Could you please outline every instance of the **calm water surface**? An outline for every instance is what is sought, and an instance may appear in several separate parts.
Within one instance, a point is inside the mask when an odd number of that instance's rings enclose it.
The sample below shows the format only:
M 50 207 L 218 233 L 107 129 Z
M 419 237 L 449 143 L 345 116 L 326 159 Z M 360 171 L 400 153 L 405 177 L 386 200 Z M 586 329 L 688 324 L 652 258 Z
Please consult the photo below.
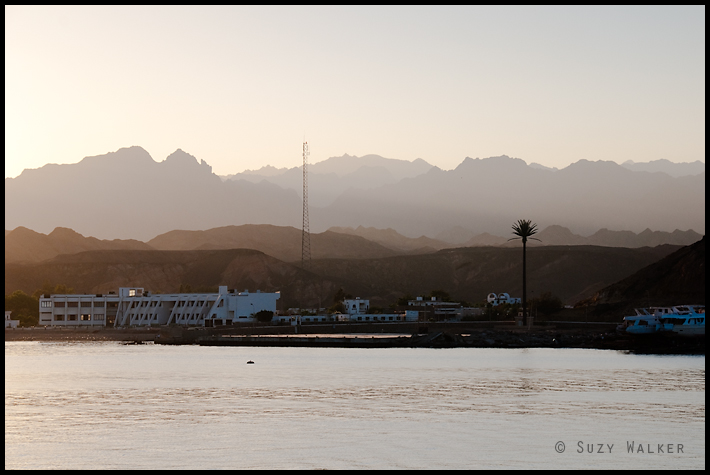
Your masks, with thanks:
M 128 346 L 113 342 L 59 343 L 5 342 L 5 469 L 290 469 L 645 468 L 705 468 L 705 356 L 640 356 L 611 351 L 567 349 L 403 349 L 257 348 L 142 345 Z

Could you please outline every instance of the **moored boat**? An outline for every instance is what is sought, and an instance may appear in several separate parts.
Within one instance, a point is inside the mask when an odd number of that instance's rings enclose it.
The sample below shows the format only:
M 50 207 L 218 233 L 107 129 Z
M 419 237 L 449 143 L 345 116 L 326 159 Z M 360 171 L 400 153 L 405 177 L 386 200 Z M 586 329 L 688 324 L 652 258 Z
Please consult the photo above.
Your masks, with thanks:
M 619 330 L 634 334 L 647 334 L 657 332 L 661 324 L 661 315 L 666 314 L 668 309 L 664 307 L 649 307 L 645 308 L 634 308 L 635 315 L 623 317 L 623 323 L 616 328 Z
M 673 332 L 680 335 L 705 335 L 705 305 L 680 305 L 668 307 L 657 307 L 635 308 L 635 315 L 623 317 L 624 322 L 618 326 L 617 330 L 635 334 L 648 334 L 660 332 Z
M 705 335 L 705 305 L 681 305 L 673 307 L 672 313 L 662 316 L 659 331 L 673 332 L 679 335 L 686 336 L 690 336 Z

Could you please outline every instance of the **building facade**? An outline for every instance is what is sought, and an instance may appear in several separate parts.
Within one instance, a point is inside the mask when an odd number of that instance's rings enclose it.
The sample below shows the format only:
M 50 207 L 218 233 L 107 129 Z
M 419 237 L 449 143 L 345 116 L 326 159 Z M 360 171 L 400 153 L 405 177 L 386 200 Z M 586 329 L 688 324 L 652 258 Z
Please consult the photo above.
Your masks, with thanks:
M 460 303 L 454 302 L 446 302 L 433 297 L 429 299 L 420 296 L 413 300 L 409 300 L 407 307 L 409 312 L 416 312 L 420 320 L 426 320 L 433 319 L 437 321 L 446 320 L 452 320 L 461 318 L 462 314 L 462 307 Z
M 40 310 L 39 325 L 68 327 L 77 326 L 110 327 L 151 326 L 176 324 L 186 326 L 207 326 L 228 325 L 241 322 L 252 322 L 256 320 L 255 314 L 263 310 L 276 313 L 276 302 L 280 297 L 280 292 L 270 293 L 258 291 L 251 293 L 247 290 L 239 292 L 220 285 L 218 293 L 153 294 L 138 287 L 119 288 L 118 293 L 73 295 L 44 295 L 40 297 Z

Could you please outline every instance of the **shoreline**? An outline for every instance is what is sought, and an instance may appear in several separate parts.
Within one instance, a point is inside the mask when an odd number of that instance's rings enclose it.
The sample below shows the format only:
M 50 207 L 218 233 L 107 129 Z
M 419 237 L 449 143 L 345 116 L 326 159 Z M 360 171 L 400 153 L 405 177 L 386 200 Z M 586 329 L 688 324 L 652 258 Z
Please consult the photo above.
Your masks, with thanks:
M 603 325 L 591 328 L 578 325 L 567 329 L 543 326 L 527 329 L 510 325 L 489 325 L 483 328 L 448 328 L 429 324 L 425 332 L 412 331 L 408 328 L 384 327 L 348 329 L 301 326 L 298 333 L 291 327 L 270 327 L 191 329 L 170 327 L 117 329 L 111 328 L 100 328 L 5 329 L 5 341 L 28 341 L 49 342 L 116 341 L 132 344 L 152 343 L 170 345 L 308 347 L 376 348 L 560 348 L 603 349 L 629 352 L 634 354 L 705 355 L 705 337 L 683 337 L 673 334 L 632 335 L 618 332 Z

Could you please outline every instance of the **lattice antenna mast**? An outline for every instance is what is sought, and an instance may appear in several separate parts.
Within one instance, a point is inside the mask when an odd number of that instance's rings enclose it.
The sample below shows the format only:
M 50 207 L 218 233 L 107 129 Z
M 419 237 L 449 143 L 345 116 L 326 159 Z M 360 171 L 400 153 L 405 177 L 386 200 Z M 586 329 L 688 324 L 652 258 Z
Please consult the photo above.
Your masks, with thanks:
M 303 144 L 303 213 L 302 236 L 302 269 L 310 269 L 311 260 L 310 241 L 309 222 L 308 199 L 308 174 L 307 170 L 308 164 L 309 148 L 308 143 L 304 141 Z

